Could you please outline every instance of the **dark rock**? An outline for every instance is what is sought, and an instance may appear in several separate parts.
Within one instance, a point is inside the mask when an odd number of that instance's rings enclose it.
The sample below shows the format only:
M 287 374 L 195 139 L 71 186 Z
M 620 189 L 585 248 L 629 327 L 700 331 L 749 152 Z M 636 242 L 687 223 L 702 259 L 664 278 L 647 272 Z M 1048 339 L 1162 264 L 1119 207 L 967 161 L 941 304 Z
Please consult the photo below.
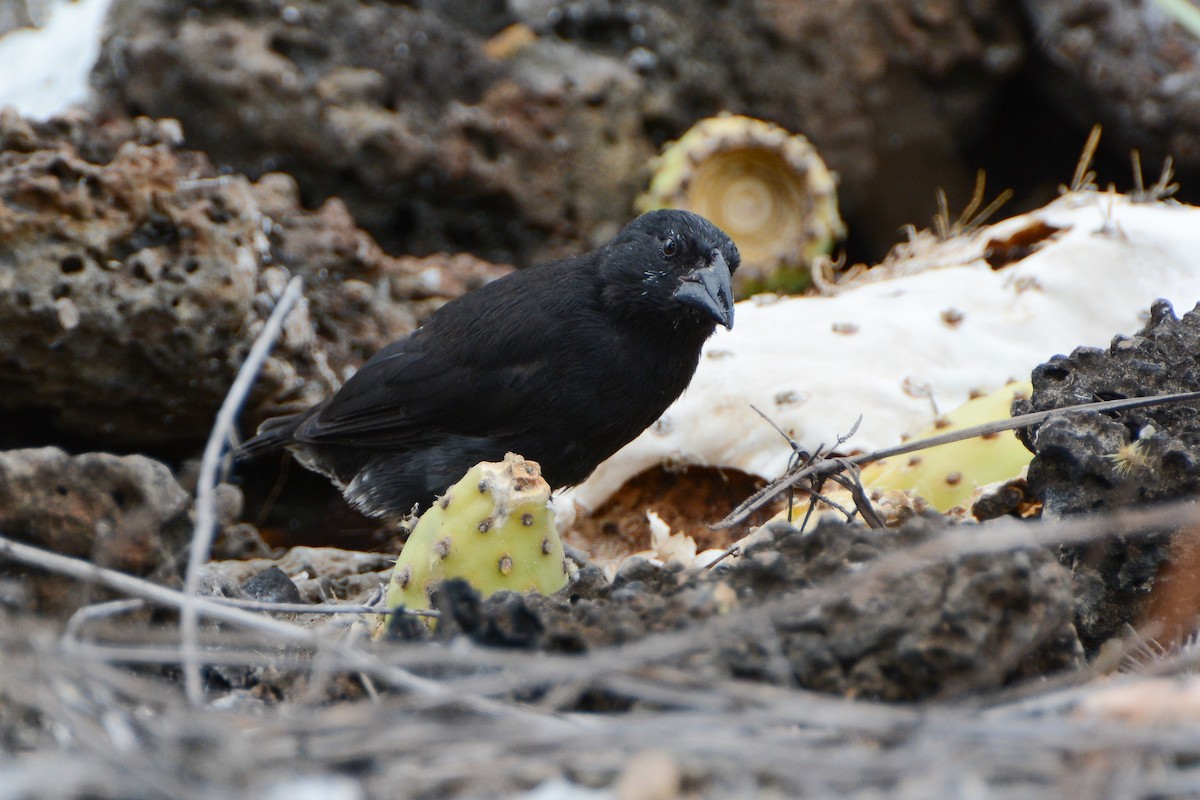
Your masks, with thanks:
M 549 38 L 497 61 L 485 53 L 486 36 L 500 29 L 479 32 L 440 10 L 342 0 L 293 3 L 287 16 L 270 0 L 207 3 L 202 9 L 172 0 L 114 4 L 109 21 L 111 33 L 94 82 L 113 107 L 179 116 L 191 141 L 223 163 L 255 176 L 282 169 L 300 179 L 309 206 L 335 195 L 347 201 L 357 219 L 394 252 L 427 253 L 465 249 L 498 261 L 549 253 L 585 224 L 602 238 L 625 219 L 652 147 L 639 133 L 636 75 L 622 60 L 562 46 Z M 145 69 L 152 62 L 159 74 L 153 79 Z
M 995 688 L 1017 678 L 1044 674 L 1076 665 L 1081 653 L 1071 625 L 1072 601 L 1068 576 L 1045 551 L 1035 551 L 952 558 L 889 575 L 830 601 L 817 604 L 789 618 L 774 618 L 782 649 L 796 681 L 808 688 L 890 700 L 899 700 Z M 928 521 L 916 521 L 894 531 L 872 531 L 825 523 L 806 536 L 792 535 L 773 544 L 788 566 L 794 586 L 817 585 L 831 577 L 857 569 L 885 553 L 925 541 L 937 531 Z M 766 650 L 752 643 L 724 652 L 730 669 L 739 675 L 773 679 Z M 736 568 L 727 579 L 743 601 L 779 594 L 775 579 L 764 585 L 760 574 L 752 570 L 743 575 Z
M 809 136 L 842 179 L 842 200 L 859 236 L 878 234 L 880 254 L 892 244 L 897 227 L 932 212 L 936 188 L 967 196 L 974 170 L 961 164 L 957 148 L 973 135 L 1003 80 L 1019 68 L 1024 52 L 1016 8 L 995 0 L 861 0 L 833 5 L 768 0 L 720 2 L 576 0 L 497 4 L 464 12 L 462 0 L 438 0 L 418 5 L 336 0 L 295 0 L 282 14 L 275 0 L 211 0 L 200 6 L 181 0 L 118 0 L 111 11 L 106 43 L 92 80 L 106 110 L 179 118 L 191 143 L 253 178 L 277 169 L 297 176 L 310 207 L 335 194 L 345 200 L 356 218 L 392 252 L 470 251 L 492 260 L 528 263 L 601 241 L 628 217 L 633 199 L 645 185 L 645 160 L 667 139 L 677 137 L 697 120 L 726 109 L 764 118 Z
M 566 591 L 572 602 L 581 599 L 597 599 L 606 597 L 611 589 L 611 585 L 600 568 L 594 565 L 585 565 L 572 575 Z
M 452 578 L 436 583 L 430 593 L 431 607 L 440 614 L 436 631 L 439 638 L 450 638 L 461 633 L 471 637 L 485 626 L 483 614 L 483 597 L 467 580 L 460 578 Z
M 540 617 L 529 607 L 524 595 L 509 591 L 501 591 L 493 594 L 484 601 L 484 612 L 487 622 L 483 630 L 476 634 L 474 638 L 481 644 L 495 647 L 528 648 L 538 645 L 544 632 Z
M 463 634 L 482 646 L 532 648 L 540 642 L 544 628 L 538 615 L 530 608 L 521 594 L 508 591 L 498 591 L 485 599 L 466 579 L 454 578 L 439 582 L 432 591 L 431 604 L 439 614 L 434 634 L 441 639 L 449 639 Z
M 265 602 L 294 604 L 303 602 L 299 590 L 293 581 L 281 570 L 275 566 L 271 566 L 248 579 L 241 584 L 240 589 L 241 594 L 249 599 Z
M 100 453 L 71 456 L 56 447 L 0 452 L 0 529 L 7 535 L 64 555 L 85 558 L 96 564 L 143 576 L 172 561 L 190 538 L 191 526 L 188 513 L 192 501 L 165 465 L 141 456 L 118 456 Z
M 1010 479 L 974 502 L 971 508 L 971 515 L 980 522 L 1012 515 L 1018 515 L 1026 508 L 1038 502 L 1029 489 L 1027 480 L 1023 477 Z
M 520 605 L 521 625 L 513 625 L 512 600 L 471 605 L 470 633 L 478 639 L 480 631 L 538 631 L 523 616 L 527 609 L 540 620 L 538 644 L 553 651 L 572 652 L 630 642 L 657 632 L 688 630 L 698 644 L 686 657 L 687 670 L 716 670 L 738 677 L 789 683 L 833 693 L 897 700 L 985 690 L 1078 665 L 1083 654 L 1072 626 L 1073 604 L 1069 575 L 1050 553 L 1039 551 L 951 557 L 910 568 L 899 568 L 825 596 L 818 593 L 823 583 L 850 578 L 881 556 L 927 542 L 941 527 L 928 520 L 915 520 L 899 529 L 875 531 L 825 521 L 806 536 L 790 526 L 777 526 L 774 541 L 754 546 L 738 564 L 721 571 L 672 572 L 668 581 L 639 565 L 624 568 L 645 580 L 627 580 L 606 596 L 525 596 Z M 769 609 L 769 623 L 738 624 L 739 613 L 753 614 L 759 608 Z
M 71 456 L 55 447 L 0 452 L 0 530 L 4 535 L 61 554 L 85 559 L 98 565 L 138 575 L 170 581 L 176 578 L 192 529 L 189 513 L 191 500 L 165 465 L 141 456 L 118 456 L 100 453 Z M 73 580 L 21 571 L 29 576 L 26 598 L 32 608 L 45 613 L 68 613 L 91 601 L 92 593 Z
M 421 641 L 431 638 L 431 630 L 423 617 L 397 611 L 389 615 L 383 638 L 388 641 Z
M 1023 5 L 1033 28 L 1031 39 L 1053 71 L 1037 82 L 1038 89 L 1048 92 L 1056 106 L 1069 113 L 1084 126 L 1102 123 L 1110 149 L 1124 153 L 1138 148 L 1152 165 L 1169 156 L 1189 168 L 1200 166 L 1200 42 L 1161 5 L 1153 2 L 1128 3 L 1121 0 L 1025 0 Z
M 662 571 L 663 567 L 647 559 L 641 558 L 633 558 L 626 561 L 617 572 L 612 581 L 612 589 L 619 589 L 635 582 L 640 583 L 644 585 L 647 581 L 654 582 Z
M 1028 472 L 1029 490 L 1042 499 L 1046 514 L 1054 516 L 1108 510 L 1193 496 L 1200 487 L 1200 404 L 1169 404 L 1104 415 L 1090 414 L 1052 417 L 1044 423 L 1018 433 L 1035 455 Z M 1014 413 L 1045 410 L 1084 402 L 1200 390 L 1200 312 L 1194 310 L 1177 319 L 1170 305 L 1161 300 L 1152 307 L 1148 324 L 1133 337 L 1116 336 L 1108 349 L 1079 348 L 1069 356 L 1058 356 L 1034 369 L 1032 398 L 1014 405 Z M 1062 549 L 1062 559 L 1072 570 L 1079 603 L 1078 622 L 1080 637 L 1089 648 L 1095 648 L 1139 619 L 1160 572 L 1169 559 L 1173 531 L 1132 539 L 1120 536 Z

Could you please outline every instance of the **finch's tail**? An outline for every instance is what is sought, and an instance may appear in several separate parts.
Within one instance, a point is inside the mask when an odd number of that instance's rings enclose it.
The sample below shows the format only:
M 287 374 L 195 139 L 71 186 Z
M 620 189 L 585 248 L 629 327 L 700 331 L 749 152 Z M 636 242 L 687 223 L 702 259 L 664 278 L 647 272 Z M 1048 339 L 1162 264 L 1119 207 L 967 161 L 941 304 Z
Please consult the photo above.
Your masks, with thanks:
M 305 414 L 295 414 L 267 419 L 259 427 L 255 435 L 242 444 L 235 453 L 235 457 L 239 460 L 251 459 L 282 448 L 292 442 L 296 430 L 304 418 Z

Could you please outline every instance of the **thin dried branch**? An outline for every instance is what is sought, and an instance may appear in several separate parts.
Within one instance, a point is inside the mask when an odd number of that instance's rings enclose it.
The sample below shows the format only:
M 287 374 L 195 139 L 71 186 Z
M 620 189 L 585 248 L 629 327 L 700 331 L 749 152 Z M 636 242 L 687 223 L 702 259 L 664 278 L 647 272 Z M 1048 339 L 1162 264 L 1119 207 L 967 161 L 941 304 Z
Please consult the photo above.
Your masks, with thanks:
M 788 521 L 791 522 L 794 503 L 793 490 L 797 489 L 806 493 L 809 499 L 804 521 L 800 527 L 805 528 L 818 502 L 822 503 L 842 513 L 849 522 L 856 515 L 821 493 L 822 483 L 831 478 L 852 493 L 857 509 L 871 528 L 882 528 L 883 524 L 871 505 L 858 479 L 857 468 L 847 463 L 846 469 L 853 472 L 853 478 L 848 480 L 837 474 L 813 475 L 806 486 L 794 485 L 788 489 Z M 849 431 L 839 436 L 834 446 L 827 451 L 823 443 L 811 453 L 804 448 L 787 432 L 759 408 L 752 404 L 751 408 L 787 441 L 793 452 L 789 459 L 787 471 L 791 472 L 825 458 L 827 452 L 835 451 L 856 433 L 863 420 L 860 414 Z M 720 555 L 717 559 L 708 565 L 709 569 L 737 550 L 735 546 Z
M 513 714 L 488 714 L 485 706 L 451 703 L 425 692 L 384 695 L 376 701 L 308 707 L 294 700 L 245 710 L 191 709 L 165 682 L 106 665 L 121 660 L 119 649 L 81 644 L 65 653 L 59 640 L 16 626 L 0 626 L 0 688 L 8 708 L 31 708 L 78 744 L 68 759 L 29 753 L 4 772 L 6 788 L 23 787 L 29 795 L 52 794 L 44 781 L 68 772 L 64 785 L 98 796 L 158 797 L 255 796 L 298 779 L 297 758 L 303 758 L 303 776 L 337 776 L 359 786 L 362 795 L 472 797 L 527 793 L 531 776 L 587 774 L 604 785 L 625 769 L 632 755 L 649 749 L 669 755 L 706 794 L 715 787 L 732 796 L 754 796 L 763 785 L 792 796 L 959 796 L 963 780 L 992 797 L 1046 798 L 1077 790 L 1087 774 L 1077 766 L 1101 758 L 1103 781 L 1135 781 L 1139 792 L 1181 798 L 1196 788 L 1195 727 L 1187 724 L 1141 725 L 1080 715 L 1078 708 L 1097 686 L 1069 687 L 1050 681 L 1025 684 L 1034 696 L 892 704 L 828 696 L 790 686 L 734 680 L 716 671 L 690 669 L 688 654 L 734 644 L 797 619 L 807 610 L 924 565 L 969 554 L 1147 534 L 1196 521 L 1194 502 L 1066 520 L 988 522 L 986 530 L 952 531 L 761 606 L 740 606 L 685 629 L 653 634 L 632 643 L 572 655 L 486 648 L 461 639 L 451 643 L 410 643 L 380 651 L 361 641 L 322 650 L 328 669 L 352 674 L 370 656 L 378 660 L 370 675 L 406 667 L 434 673 L 443 696 L 476 698 L 541 697 L 552 707 L 573 707 L 572 699 L 595 693 L 629 700 L 635 710 L 613 714 L 554 716 L 491 701 Z M 276 635 L 256 627 L 261 645 L 207 654 L 215 664 L 266 664 L 278 669 L 312 669 L 312 647 L 291 647 L 272 655 Z M 199 597 L 206 613 L 247 614 Z M 73 574 L 92 565 L 41 552 L 34 561 L 46 569 L 46 555 L 74 562 Z M 178 663 L 178 648 L 159 647 L 162 663 Z M 105 581 L 130 578 L 101 570 Z M 99 607 L 85 616 L 108 618 Z
M 950 239 L 952 234 L 948 199 L 944 189 L 938 188 L 936 192 L 937 209 L 933 218 L 933 230 L 938 242 L 944 242 Z
M 275 644 L 308 646 L 316 651 L 327 650 L 336 655 L 344 670 L 365 672 L 380 680 L 403 689 L 428 696 L 436 706 L 447 705 L 465 708 L 487 715 L 556 726 L 564 724 L 562 720 L 532 713 L 518 708 L 446 689 L 438 683 L 385 663 L 375 655 L 300 626 L 261 615 L 196 595 L 191 596 L 126 574 L 0 537 L 0 557 L 79 580 L 96 583 L 118 592 L 147 600 L 162 606 L 182 610 L 190 606 L 197 615 L 237 625 L 258 632 Z M 189 653 L 181 649 L 175 652 L 175 662 L 184 663 Z M 197 640 L 195 657 L 198 664 L 204 660 Z
M 1134 182 L 1134 190 L 1132 194 L 1133 199 L 1144 197 L 1145 192 L 1142 168 L 1140 154 L 1138 150 L 1131 150 L 1132 171 Z
M 62 637 L 64 641 L 75 640 L 83 626 L 96 620 L 111 618 L 144 608 L 146 604 L 143 599 L 134 598 L 109 601 L 82 607 L 72 614 L 65 627 Z
M 315 604 L 297 603 L 280 603 L 265 601 L 257 601 L 223 597 L 212 597 L 214 602 L 252 611 L 273 613 L 330 615 L 349 614 L 378 614 L 387 615 L 395 613 L 401 613 L 413 616 L 436 618 L 440 615 L 436 610 L 406 609 L 392 609 L 381 603 L 361 605 L 328 603 Z
M 843 468 L 845 472 L 850 473 L 850 478 L 836 472 L 829 477 L 850 492 L 856 507 L 864 522 L 872 529 L 881 529 L 887 526 L 876 511 L 861 480 L 861 472 L 857 465 L 844 461 Z
M 852 511 L 844 507 L 836 501 L 812 487 L 797 487 L 805 490 L 808 494 L 810 498 L 810 503 L 818 502 L 825 505 L 843 515 L 847 522 L 853 521 L 857 513 L 857 509 Z M 842 475 L 834 474 L 825 477 L 849 489 L 848 482 L 843 483 L 844 479 Z M 800 529 L 805 529 L 803 524 Z M 869 527 L 875 527 L 869 523 Z
M 1200 508 L 1191 500 L 1169 504 L 1061 519 L 1033 521 L 1002 519 L 988 522 L 986 536 L 974 528 L 952 529 L 915 546 L 882 555 L 854 571 L 838 575 L 813 586 L 762 604 L 702 620 L 681 631 L 667 632 L 619 646 L 591 652 L 585 659 L 541 653 L 536 656 L 504 654 L 511 667 L 497 674 L 472 675 L 453 681 L 450 685 L 483 697 L 530 691 L 565 680 L 594 681 L 606 675 L 683 662 L 689 655 L 745 638 L 747 628 L 793 621 L 821 604 L 835 602 L 869 586 L 874 586 L 936 563 L 965 557 L 1096 541 L 1115 536 L 1135 539 L 1200 521 Z M 456 654 L 456 663 L 461 667 L 481 658 L 492 664 L 494 655 L 477 650 Z
M 236 418 L 262 366 L 280 334 L 287 315 L 301 296 L 302 280 L 297 275 L 289 282 L 242 365 L 220 408 L 204 450 L 197 486 L 195 526 L 189 550 L 184 592 L 186 597 L 193 598 L 198 594 L 200 569 L 208 560 L 216 530 L 216 488 L 222 455 L 235 430 Z M 185 685 L 188 698 L 193 705 L 200 705 L 204 698 L 200 669 L 200 658 L 197 642 L 198 611 L 194 604 L 188 602 L 182 607 L 181 622 L 183 642 Z
M 1147 194 L 1147 200 L 1154 201 L 1166 200 L 1174 195 L 1181 186 L 1173 180 L 1174 175 L 1173 168 L 1173 159 L 1169 154 L 1164 160 L 1163 166 L 1158 181 L 1150 189 Z
M 1076 405 L 1027 414 L 948 432 L 859 455 L 816 460 L 795 469 L 789 469 L 785 474 L 751 496 L 721 521 L 710 526 L 713 530 L 728 528 L 743 522 L 753 513 L 796 484 L 813 476 L 843 471 L 848 463 L 860 466 L 876 461 L 968 439 L 1036 425 L 1057 414 L 1103 413 L 1128 410 L 1143 407 L 1200 400 L 1200 392 L 1188 392 L 1136 398 L 1128 398 Z

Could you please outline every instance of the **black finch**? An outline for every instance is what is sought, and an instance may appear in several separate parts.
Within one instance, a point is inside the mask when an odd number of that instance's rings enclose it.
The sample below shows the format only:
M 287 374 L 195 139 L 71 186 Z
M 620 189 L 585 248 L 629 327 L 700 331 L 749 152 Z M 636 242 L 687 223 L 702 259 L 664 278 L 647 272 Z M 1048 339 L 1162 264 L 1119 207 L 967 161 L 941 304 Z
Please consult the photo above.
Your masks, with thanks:
M 549 485 L 558 488 L 581 483 L 599 464 L 653 423 L 690 383 L 703 344 L 719 324 L 731 329 L 734 311 L 730 277 L 741 261 L 736 247 L 726 234 L 697 214 L 662 209 L 639 216 L 607 244 L 592 252 L 515 272 L 447 303 L 410 335 L 381 349 L 333 396 L 302 413 L 267 420 L 239 452 L 246 457 L 285 447 L 304 465 L 333 479 L 349 502 L 368 515 L 398 517 L 428 504 L 480 461 L 500 461 L 511 451 L 538 462 Z

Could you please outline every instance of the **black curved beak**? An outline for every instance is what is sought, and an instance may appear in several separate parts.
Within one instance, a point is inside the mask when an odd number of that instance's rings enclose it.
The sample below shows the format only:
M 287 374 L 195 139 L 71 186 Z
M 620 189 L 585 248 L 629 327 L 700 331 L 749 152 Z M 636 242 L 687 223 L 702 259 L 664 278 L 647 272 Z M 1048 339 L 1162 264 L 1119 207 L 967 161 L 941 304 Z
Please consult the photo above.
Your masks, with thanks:
M 680 285 L 674 292 L 675 298 L 701 311 L 715 322 L 722 325 L 727 329 L 733 329 L 734 305 L 730 270 L 722 254 L 718 250 L 714 250 L 707 265 L 693 270 L 684 277 Z

